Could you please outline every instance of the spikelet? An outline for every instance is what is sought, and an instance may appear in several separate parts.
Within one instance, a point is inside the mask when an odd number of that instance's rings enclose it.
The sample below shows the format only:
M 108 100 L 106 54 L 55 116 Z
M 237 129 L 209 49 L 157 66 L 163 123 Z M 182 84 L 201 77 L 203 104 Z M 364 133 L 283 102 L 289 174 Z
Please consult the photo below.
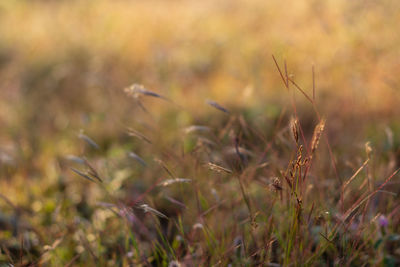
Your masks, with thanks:
M 277 177 L 275 177 L 271 185 L 272 185 L 272 188 L 276 191 L 282 191 L 283 187 L 282 188 L 282 184 L 279 178 Z
M 172 184 L 179 183 L 189 183 L 193 181 L 191 179 L 183 178 L 176 178 L 174 179 L 169 179 L 162 181 L 164 182 L 159 183 L 159 186 L 164 186 L 162 187 L 168 186 Z
M 98 150 L 100 149 L 99 145 L 88 136 L 83 133 L 83 130 L 81 130 L 81 131 L 78 136 L 78 137 L 86 142 L 91 146 Z
M 232 170 L 228 169 L 213 163 L 210 162 L 207 164 L 209 169 L 211 170 L 219 173 L 223 173 L 223 172 L 231 174 L 232 172 Z
M 127 133 L 129 136 L 136 137 L 150 144 L 152 144 L 151 140 L 148 138 L 143 134 L 131 128 L 127 128 Z
M 371 144 L 368 140 L 368 143 L 367 141 L 365 145 L 365 149 L 367 156 L 368 160 L 369 159 L 371 158 L 371 154 L 373 150 L 372 149 Z
M 162 99 L 167 100 L 168 100 L 167 98 L 159 94 L 152 91 L 146 89 L 143 85 L 139 84 L 134 84 L 126 88 L 124 88 L 124 92 L 128 95 L 134 98 L 139 98 L 140 95 L 148 96 Z
M 325 119 L 322 119 L 315 128 L 314 131 L 312 140 L 311 145 L 311 153 L 314 153 L 317 148 L 323 131 L 325 126 Z
M 129 151 L 128 156 L 131 158 L 135 160 L 141 164 L 143 166 L 147 166 L 146 162 L 139 156 L 135 153 L 134 152 L 130 152 Z
M 211 106 L 227 114 L 230 114 L 230 112 L 225 108 L 218 103 L 212 100 L 206 100 L 206 103 Z
M 143 204 L 139 206 L 145 213 L 150 213 L 162 218 L 167 219 L 168 219 L 168 217 L 162 213 L 153 208 L 146 204 Z
M 292 118 L 290 124 L 292 131 L 294 139 L 297 145 L 298 145 L 299 141 L 299 137 L 298 128 L 299 130 L 298 120 L 294 118 Z
M 192 125 L 187 127 L 184 129 L 185 134 L 188 134 L 194 132 L 210 132 L 211 130 L 210 128 L 206 126 L 196 125 Z

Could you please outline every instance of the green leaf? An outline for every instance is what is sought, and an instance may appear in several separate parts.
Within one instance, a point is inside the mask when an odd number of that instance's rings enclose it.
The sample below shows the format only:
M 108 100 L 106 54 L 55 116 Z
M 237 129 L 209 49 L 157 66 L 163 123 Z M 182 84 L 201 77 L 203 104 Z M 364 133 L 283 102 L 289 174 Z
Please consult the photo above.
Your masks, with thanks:
M 381 238 L 377 240 L 374 245 L 374 249 L 376 249 L 380 246 L 383 241 L 383 239 Z

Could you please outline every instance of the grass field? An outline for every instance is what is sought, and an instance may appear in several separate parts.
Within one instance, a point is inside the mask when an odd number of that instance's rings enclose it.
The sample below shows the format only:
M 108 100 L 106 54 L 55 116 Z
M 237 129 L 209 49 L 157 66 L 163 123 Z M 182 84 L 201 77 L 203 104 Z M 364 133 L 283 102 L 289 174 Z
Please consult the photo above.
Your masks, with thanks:
M 75 0 L 7 0 L 0 3 L 0 264 L 7 266 L 352 266 L 400 266 L 400 173 L 400 60 L 400 3 L 395 0 L 326 0 L 282 1 L 242 0 L 201 1 Z

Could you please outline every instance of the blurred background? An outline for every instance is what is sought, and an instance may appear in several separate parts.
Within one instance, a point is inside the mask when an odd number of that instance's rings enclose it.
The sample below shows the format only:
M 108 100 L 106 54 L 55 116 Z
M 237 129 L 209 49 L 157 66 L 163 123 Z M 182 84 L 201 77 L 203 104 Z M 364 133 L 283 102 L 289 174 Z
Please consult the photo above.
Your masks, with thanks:
M 83 203 L 82 197 L 73 192 L 82 192 L 68 184 L 78 180 L 62 163 L 66 155 L 81 155 L 95 152 L 82 148 L 82 141 L 77 136 L 82 131 L 96 141 L 102 150 L 99 154 L 118 158 L 123 149 L 135 148 L 134 144 L 123 146 L 126 139 L 125 129 L 137 121 L 146 130 L 146 124 L 160 122 L 159 130 L 168 141 L 174 139 L 171 129 L 207 121 L 213 110 L 205 104 L 205 99 L 212 99 L 232 110 L 241 110 L 263 130 L 267 133 L 283 111 L 291 108 L 290 103 L 293 92 L 286 90 L 272 58 L 273 54 L 282 68 L 285 61 L 290 75 L 308 94 L 312 95 L 313 78 L 312 67 L 315 71 L 316 102 L 321 114 L 327 118 L 327 129 L 333 148 L 344 161 L 353 158 L 368 140 L 385 151 L 392 151 L 394 159 L 399 158 L 400 110 L 400 33 L 400 3 L 395 0 L 341 0 L 273 1 L 251 0 L 192 1 L 86 0 L 81 1 L 3 0 L 0 5 L 0 192 L 6 201 L 0 203 L 5 225 L 13 218 L 15 206 L 43 214 L 37 218 L 33 216 L 28 224 L 52 226 L 53 239 L 64 228 L 54 225 L 54 212 L 65 194 L 74 203 Z M 142 112 L 122 89 L 137 83 L 172 100 L 174 104 L 150 99 L 146 103 L 150 113 Z M 303 96 L 296 91 L 295 96 L 303 123 L 312 130 L 316 119 L 311 106 Z M 5 241 L 9 232 L 1 231 L 0 238 Z
M 260 106 L 287 98 L 281 81 L 271 56 L 273 54 L 281 64 L 286 59 L 289 71 L 303 88 L 310 92 L 312 83 L 311 67 L 315 67 L 316 84 L 318 99 L 326 109 L 346 112 L 349 117 L 375 111 L 389 114 L 395 111 L 392 107 L 399 100 L 399 50 L 400 36 L 396 31 L 399 25 L 399 6 L 396 1 L 385 0 L 380 2 L 367 0 L 345 1 L 223 1 L 123 1 L 24 1 L 11 0 L 0 3 L 0 47 L 1 103 L 0 118 L 8 131 L 42 131 L 43 135 L 82 126 L 85 121 L 79 118 L 93 119 L 103 113 L 106 121 L 109 113 L 124 113 L 127 101 L 121 89 L 133 83 L 139 83 L 170 98 L 194 111 L 201 112 L 205 97 L 235 105 Z

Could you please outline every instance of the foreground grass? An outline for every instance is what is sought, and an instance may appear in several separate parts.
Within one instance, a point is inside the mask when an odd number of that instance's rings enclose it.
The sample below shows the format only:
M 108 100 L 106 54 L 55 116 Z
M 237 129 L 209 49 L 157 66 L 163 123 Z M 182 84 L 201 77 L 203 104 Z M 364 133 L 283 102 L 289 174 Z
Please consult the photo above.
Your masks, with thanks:
M 97 143 L 87 132 L 76 133 L 77 150 L 72 154 L 60 154 L 51 167 L 57 178 L 36 184 L 37 178 L 28 181 L 10 167 L 9 172 L 16 175 L 2 184 L 24 182 L 26 191 L 15 193 L 31 203 L 17 206 L 9 198 L 10 192 L 2 193 L 4 212 L 1 218 L 2 232 L 2 261 L 21 265 L 35 265 L 48 264 L 52 266 L 86 264 L 103 266 L 108 265 L 206 266 L 219 265 L 299 265 L 304 266 L 344 264 L 349 265 L 380 265 L 395 266 L 398 262 L 398 246 L 400 239 L 398 233 L 399 207 L 395 181 L 398 163 L 379 158 L 369 142 L 359 148 L 358 157 L 348 162 L 347 168 L 332 149 L 328 133 L 329 121 L 321 117 L 317 108 L 317 102 L 277 66 L 288 92 L 299 91 L 314 108 L 314 121 L 306 127 L 298 113 L 296 101 L 288 94 L 289 111 L 281 110 L 280 115 L 270 121 L 262 116 L 256 120 L 239 109 L 229 109 L 209 99 L 204 106 L 210 110 L 210 116 L 193 118 L 182 127 L 175 126 L 172 119 L 188 112 L 172 100 L 136 84 L 123 90 L 135 104 L 133 114 L 142 118 L 120 129 L 122 135 L 111 143 Z M 156 116 L 146 104 L 149 99 L 167 106 L 168 113 Z

